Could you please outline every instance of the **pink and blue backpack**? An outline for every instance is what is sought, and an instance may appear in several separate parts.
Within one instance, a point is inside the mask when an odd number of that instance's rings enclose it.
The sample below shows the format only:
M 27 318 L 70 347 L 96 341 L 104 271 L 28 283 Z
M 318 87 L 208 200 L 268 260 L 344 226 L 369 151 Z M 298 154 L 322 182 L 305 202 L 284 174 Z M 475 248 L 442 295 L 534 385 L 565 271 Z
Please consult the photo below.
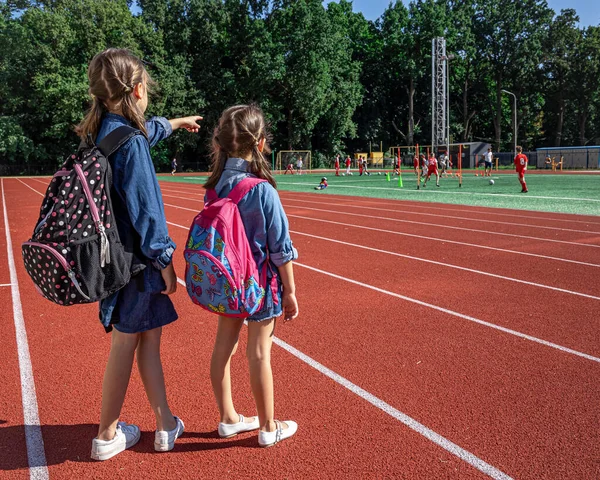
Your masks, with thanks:
M 265 295 L 265 290 L 260 281 L 258 269 L 252 254 L 237 204 L 255 185 L 266 181 L 258 178 L 246 178 L 235 186 L 227 197 L 219 198 L 213 189 L 207 190 L 207 202 L 202 210 L 195 218 L 191 225 L 184 255 L 186 262 L 186 270 L 185 275 L 187 292 L 194 303 L 213 313 L 228 317 L 245 318 L 255 313 L 261 308 Z

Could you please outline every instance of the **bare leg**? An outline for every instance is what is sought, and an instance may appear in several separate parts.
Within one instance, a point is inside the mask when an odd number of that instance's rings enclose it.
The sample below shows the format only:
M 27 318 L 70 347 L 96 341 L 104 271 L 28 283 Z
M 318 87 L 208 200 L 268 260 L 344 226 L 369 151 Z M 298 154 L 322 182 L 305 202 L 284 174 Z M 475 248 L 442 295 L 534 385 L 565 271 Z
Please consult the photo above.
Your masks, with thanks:
M 275 325 L 275 318 L 259 322 L 248 322 L 248 336 L 247 355 L 249 363 L 250 377 L 251 386 L 257 409 L 261 430 L 270 432 L 275 430 L 274 411 L 273 380 L 271 366 L 271 348 Z
M 239 333 L 243 323 L 243 319 L 236 319 L 219 316 L 217 334 L 211 360 L 210 372 L 213 390 L 219 411 L 222 423 L 231 424 L 239 422 L 239 416 L 236 411 L 233 404 L 231 388 L 230 363 L 231 359 L 237 348 Z
M 139 338 L 139 334 L 126 334 L 113 329 L 111 340 L 111 347 L 107 364 L 105 370 L 102 391 L 102 403 L 100 421 L 98 435 L 98 440 L 112 440 L 115 436 L 117 424 L 127 390 L 132 368 L 135 350 L 138 344 Z
M 157 430 L 162 431 L 169 431 L 174 429 L 177 425 L 168 405 L 167 401 L 166 390 L 160 354 L 160 347 L 162 328 L 156 328 L 141 333 L 139 343 L 137 349 L 137 358 L 138 368 L 146 393 L 147 397 L 156 417 Z

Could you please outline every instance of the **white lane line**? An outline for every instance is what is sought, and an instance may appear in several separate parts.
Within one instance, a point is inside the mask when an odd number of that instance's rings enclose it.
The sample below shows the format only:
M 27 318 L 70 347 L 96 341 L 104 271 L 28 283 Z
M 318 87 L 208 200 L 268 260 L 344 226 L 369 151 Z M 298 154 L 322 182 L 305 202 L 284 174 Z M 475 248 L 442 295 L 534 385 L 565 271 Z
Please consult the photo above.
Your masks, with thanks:
M 294 261 L 295 265 L 344 281 L 413 303 L 442 312 L 446 314 L 460 318 L 494 329 L 537 343 L 596 362 L 600 364 L 600 358 L 581 352 L 529 335 L 488 322 L 444 308 L 402 295 L 342 276 Z
M 493 247 L 482 245 L 437 238 L 395 231 L 344 223 L 291 214 L 287 214 L 288 217 L 293 218 L 298 218 L 316 222 L 327 223 L 344 226 L 398 235 L 453 244 L 502 252 L 520 255 L 529 256 L 588 266 L 595 267 L 600 267 L 600 265 L 596 264 L 561 258 L 512 250 Z
M 600 223 L 589 220 L 579 220 L 528 215 L 517 213 L 510 214 L 495 212 L 498 207 L 479 207 L 475 206 L 473 210 L 453 208 L 446 208 L 424 205 L 419 201 L 417 205 L 414 200 L 408 200 L 394 199 L 394 201 L 404 203 L 409 208 L 421 209 L 429 211 L 436 210 L 443 212 L 477 214 L 491 216 L 515 217 L 520 220 L 527 219 L 531 219 L 541 221 L 576 223 L 599 226 Z M 355 207 L 382 211 L 390 211 L 396 213 L 408 213 L 420 215 L 425 215 L 438 216 L 444 218 L 451 218 L 447 216 L 449 215 L 412 212 L 408 212 L 404 210 L 390 209 L 388 204 L 383 204 L 387 199 L 383 199 L 379 202 L 371 202 L 362 197 L 353 197 L 357 200 L 351 205 Z M 310 192 L 303 194 L 299 192 L 287 191 L 279 191 L 281 199 L 301 201 L 309 203 L 317 203 L 321 204 L 324 202 L 310 202 L 305 198 L 314 198 L 314 194 Z M 196 191 L 191 191 L 176 189 L 167 189 L 161 187 L 161 190 L 180 194 L 195 195 L 204 197 L 204 193 L 196 193 Z M 474 221 L 487 221 L 478 218 L 458 217 L 451 217 Z M 515 225 L 510 222 L 495 222 L 492 220 L 487 220 L 488 222 L 499 223 L 505 223 L 509 225 Z M 536 212 L 538 211 L 522 210 L 522 212 Z M 364 206 L 366 205 L 379 205 L 375 207 Z M 478 209 L 487 209 L 487 211 L 482 211 Z M 537 226 L 528 224 L 525 226 Z M 347 203 L 342 206 L 348 207 Z M 294 196 L 296 193 L 300 198 Z M 330 203 L 328 201 L 328 205 L 335 205 Z M 539 212 L 542 213 L 552 213 L 550 212 Z
M 12 283 L 8 283 L 6 284 L 0 284 L 0 287 L 5 287 L 14 285 Z
M 596 231 L 573 229 L 527 224 L 481 219 L 476 219 L 457 216 L 405 211 L 394 211 L 394 213 L 399 213 L 405 215 L 430 216 L 456 220 L 480 222 L 512 226 L 544 229 L 600 235 L 600 232 Z M 350 207 L 357 208 L 377 210 L 381 212 L 381 208 L 368 207 L 352 204 L 352 205 L 327 202 L 327 206 L 339 206 L 346 209 Z M 409 223 L 418 223 L 424 225 L 430 225 L 442 227 L 447 227 L 447 225 L 436 224 L 420 222 L 411 222 L 407 220 L 395 219 L 397 221 L 405 221 Z M 319 202 L 310 201 L 285 198 L 284 201 L 300 201 L 303 203 L 309 203 L 323 205 L 323 201 Z M 457 227 L 453 227 L 458 229 L 486 232 L 485 230 L 476 230 Z M 345 212 L 335 211 L 335 213 L 347 213 Z M 527 237 L 523 236 L 523 238 L 536 238 L 534 237 Z
M 6 235 L 8 263 L 10 275 L 14 323 L 15 327 L 21 385 L 24 425 L 28 462 L 31 480 L 45 480 L 49 478 L 40 423 L 35 386 L 21 301 L 17 275 L 15 265 L 4 191 L 4 183 L 3 178 L 1 183 L 3 210 Z
M 471 210 L 467 209 L 451 208 L 465 205 L 449 205 L 445 208 L 441 207 L 437 207 L 432 203 L 425 203 L 413 200 L 406 200 L 394 199 L 394 201 L 405 206 L 405 208 L 418 209 L 430 211 L 434 210 L 454 213 L 458 212 L 491 216 L 515 217 L 521 219 L 531 219 L 535 220 L 577 223 L 600 226 L 600 223 L 590 220 L 575 220 L 542 216 L 524 215 L 521 212 L 527 213 L 538 212 L 530 210 L 523 210 L 513 213 L 506 213 L 494 212 L 500 208 L 496 207 L 473 206 Z M 374 197 L 353 197 L 353 205 L 365 208 L 364 205 L 375 205 L 378 207 L 368 207 L 378 210 L 390 211 L 398 213 L 404 213 L 404 210 L 391 209 L 389 203 L 385 203 L 386 199 L 380 199 L 379 202 L 367 200 Z M 279 191 L 282 198 L 304 201 L 308 198 L 314 198 L 315 192 L 307 192 L 303 194 L 299 192 L 287 191 Z M 319 196 L 327 196 L 330 198 L 340 197 L 337 195 L 331 195 L 331 197 L 323 193 L 318 193 Z M 563 217 L 569 215 L 580 217 L 580 215 L 562 213 Z M 541 214 L 554 212 L 549 212 L 539 211 L 540 215 Z M 293 194 L 297 194 L 300 198 L 294 197 Z M 439 215 L 443 217 L 446 215 Z
M 373 219 L 424 226 L 430 226 L 438 228 L 442 228 L 494 235 L 534 240 L 541 242 L 548 242 L 565 244 L 586 247 L 600 248 L 600 245 L 544 238 L 531 236 L 489 231 L 470 228 L 416 221 L 388 217 L 360 214 L 337 210 L 330 210 L 307 207 L 301 204 L 290 204 L 287 199 L 284 204 L 294 208 L 300 208 L 313 211 L 328 213 L 333 213 L 339 215 L 357 216 L 357 217 Z M 598 239 L 600 239 L 600 232 L 586 232 L 598 235 Z M 332 205 L 327 203 L 328 206 Z
M 384 401 L 365 390 L 303 353 L 279 338 L 274 337 L 273 342 L 282 348 L 345 388 L 402 423 L 417 433 L 421 435 L 450 453 L 461 459 L 488 476 L 494 479 L 509 480 L 511 477 L 477 457 L 473 454 L 435 432 L 411 417 L 393 407 Z
M 431 193 L 452 195 L 456 194 L 460 195 L 481 196 L 506 197 L 515 198 L 562 200 L 577 202 L 600 202 L 600 199 L 584 198 L 560 197 L 547 196 L 525 195 L 527 196 L 510 194 L 491 193 L 448 191 L 431 189 L 426 191 Z M 332 185 L 330 184 L 328 188 L 348 188 L 355 189 L 378 190 L 392 191 L 404 193 L 410 193 L 420 195 L 423 190 L 399 189 L 396 187 L 382 187 L 366 186 L 344 185 Z M 277 185 L 300 185 L 310 187 L 311 184 L 302 182 L 296 183 L 278 181 Z
M 44 194 L 36 190 L 32 187 L 26 183 L 21 180 L 22 179 L 17 178 L 17 180 L 30 189 L 35 192 L 42 196 L 44 196 Z
M 535 257 L 577 264 L 594 267 L 600 267 L 600 265 L 596 264 L 567 259 L 511 250 L 461 242 L 417 235 L 400 232 L 350 224 L 301 216 L 292 214 L 287 214 L 288 217 L 293 218 L 297 218 L 324 223 L 328 223 L 345 226 L 376 231 L 380 232 L 412 237 L 467 246 L 498 251 L 505 253 L 515 254 Z M 183 207 L 176 205 L 164 203 L 165 206 L 193 212 L 198 212 L 200 210 Z
M 203 200 L 186 197 L 176 196 L 168 194 L 163 193 L 161 192 L 163 197 L 167 197 L 180 199 L 188 201 L 198 202 L 202 204 L 203 204 Z
M 294 264 L 337 279 L 341 280 L 388 295 L 429 308 L 460 318 L 525 339 L 534 342 L 568 353 L 578 356 L 600 363 L 600 358 L 581 352 L 529 335 L 488 322 L 435 305 L 431 304 L 396 293 L 389 291 L 364 283 L 328 272 L 294 261 Z M 167 224 L 186 230 L 190 228 L 171 222 L 167 221 Z
M 592 299 L 595 300 L 600 300 L 600 297 L 547 285 L 513 278 L 460 266 L 412 256 L 356 244 L 346 242 L 316 235 L 309 233 L 305 233 L 293 230 L 290 230 L 291 233 L 297 234 L 354 247 L 409 259 L 456 269 L 491 277 L 551 290 Z M 164 204 L 165 206 L 195 212 L 198 210 L 178 206 L 170 204 Z M 176 226 L 180 225 L 172 224 Z
M 597 300 L 600 300 L 600 297 L 583 293 L 523 280 L 483 271 L 481 271 L 460 266 L 412 256 L 384 250 L 363 245 L 355 244 L 334 239 L 297 231 L 291 230 L 289 232 L 294 234 L 336 243 L 344 245 L 376 252 L 408 259 L 437 265 L 500 279 L 550 290 Z
M 183 210 L 199 213 L 200 211 L 201 210 L 189 208 L 171 204 L 165 203 L 164 202 L 164 206 L 166 206 Z
M 273 342 L 286 351 L 358 396 L 402 423 L 414 431 L 492 478 L 500 480 L 509 480 L 511 477 L 482 460 L 419 422 L 406 414 L 402 412 L 328 368 L 279 338 L 273 336 Z M 185 282 L 179 277 L 177 282 L 185 288 Z

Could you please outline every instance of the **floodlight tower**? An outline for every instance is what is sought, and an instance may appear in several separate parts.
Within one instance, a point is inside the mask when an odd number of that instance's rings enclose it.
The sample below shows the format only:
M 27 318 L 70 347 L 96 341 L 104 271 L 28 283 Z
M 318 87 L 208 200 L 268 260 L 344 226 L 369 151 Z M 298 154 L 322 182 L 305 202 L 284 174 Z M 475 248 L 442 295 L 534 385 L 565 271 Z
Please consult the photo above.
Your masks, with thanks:
M 432 39 L 432 143 L 432 151 L 435 151 L 438 146 L 447 145 L 449 140 L 447 122 L 448 95 L 447 84 L 448 80 L 447 75 L 447 65 L 448 59 L 446 55 L 446 41 L 444 37 L 436 37 Z

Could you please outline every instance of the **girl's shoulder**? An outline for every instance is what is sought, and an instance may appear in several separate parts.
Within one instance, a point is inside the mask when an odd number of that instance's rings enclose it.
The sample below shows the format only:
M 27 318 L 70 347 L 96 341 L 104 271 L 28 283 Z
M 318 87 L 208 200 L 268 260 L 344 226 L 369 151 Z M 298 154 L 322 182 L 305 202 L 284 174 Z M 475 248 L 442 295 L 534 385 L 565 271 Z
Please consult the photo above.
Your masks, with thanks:
M 260 203 L 262 205 L 268 204 L 275 200 L 279 201 L 279 196 L 277 190 L 267 181 L 263 181 L 254 186 L 248 193 L 247 196 L 248 201 Z M 259 178 L 253 175 L 249 175 L 249 178 Z

